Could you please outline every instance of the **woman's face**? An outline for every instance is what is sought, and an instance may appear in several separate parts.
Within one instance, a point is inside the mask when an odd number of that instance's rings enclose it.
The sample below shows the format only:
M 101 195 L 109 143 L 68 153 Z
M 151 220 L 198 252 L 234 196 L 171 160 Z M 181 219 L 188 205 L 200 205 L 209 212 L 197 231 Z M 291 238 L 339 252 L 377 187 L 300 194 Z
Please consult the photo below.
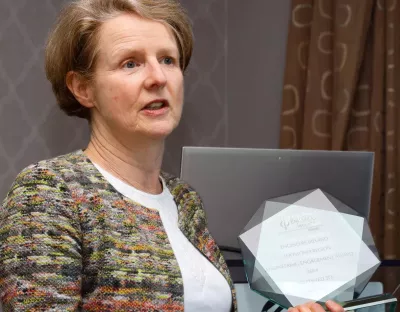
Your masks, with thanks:
M 171 29 L 161 23 L 148 20 L 132 14 L 123 14 L 104 23 L 100 31 L 98 44 L 99 52 L 93 81 L 91 85 L 92 98 L 93 100 L 91 114 L 93 124 L 105 126 L 110 130 L 122 135 L 138 138 L 164 139 L 178 124 L 181 117 L 183 102 L 183 74 L 179 65 L 179 51 L 175 38 Z

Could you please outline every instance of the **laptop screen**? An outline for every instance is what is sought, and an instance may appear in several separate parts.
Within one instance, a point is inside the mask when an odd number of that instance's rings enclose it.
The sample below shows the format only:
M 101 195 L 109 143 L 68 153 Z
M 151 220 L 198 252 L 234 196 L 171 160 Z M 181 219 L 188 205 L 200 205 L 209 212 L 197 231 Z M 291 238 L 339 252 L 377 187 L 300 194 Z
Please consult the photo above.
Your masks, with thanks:
M 317 151 L 236 148 L 199 147 L 183 147 L 181 170 L 181 178 L 192 186 L 199 194 L 202 199 L 207 216 L 208 228 L 219 246 L 239 247 L 237 238 L 251 218 L 260 207 L 265 200 L 294 193 L 320 188 L 356 211 L 361 215 L 368 218 L 369 214 L 373 169 L 373 152 Z

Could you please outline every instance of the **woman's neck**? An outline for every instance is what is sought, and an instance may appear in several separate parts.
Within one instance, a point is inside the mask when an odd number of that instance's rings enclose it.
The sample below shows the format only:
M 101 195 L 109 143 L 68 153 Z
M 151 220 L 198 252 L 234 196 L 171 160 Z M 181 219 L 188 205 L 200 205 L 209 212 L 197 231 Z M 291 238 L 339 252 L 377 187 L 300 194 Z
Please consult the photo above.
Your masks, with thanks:
M 141 191 L 152 194 L 158 194 L 162 192 L 162 185 L 159 177 L 161 168 L 164 149 L 164 141 L 143 141 L 130 142 L 130 144 L 125 144 L 118 140 L 113 136 L 100 131 L 92 131 L 91 139 L 85 153 L 91 161 L 95 163 L 118 178 Z

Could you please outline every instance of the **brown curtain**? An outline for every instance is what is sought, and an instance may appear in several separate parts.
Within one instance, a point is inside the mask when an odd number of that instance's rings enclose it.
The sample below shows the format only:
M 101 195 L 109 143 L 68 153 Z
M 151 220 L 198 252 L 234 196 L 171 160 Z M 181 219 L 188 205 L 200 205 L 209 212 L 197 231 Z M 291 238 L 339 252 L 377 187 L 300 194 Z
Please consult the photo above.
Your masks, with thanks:
M 347 150 L 370 151 L 375 152 L 374 178 L 370 222 L 375 241 L 383 259 L 400 259 L 400 239 L 399 235 L 400 221 L 400 194 L 399 190 L 400 176 L 399 130 L 400 80 L 400 0 L 293 0 L 287 47 L 286 67 L 282 106 L 280 147 L 297 149 Z

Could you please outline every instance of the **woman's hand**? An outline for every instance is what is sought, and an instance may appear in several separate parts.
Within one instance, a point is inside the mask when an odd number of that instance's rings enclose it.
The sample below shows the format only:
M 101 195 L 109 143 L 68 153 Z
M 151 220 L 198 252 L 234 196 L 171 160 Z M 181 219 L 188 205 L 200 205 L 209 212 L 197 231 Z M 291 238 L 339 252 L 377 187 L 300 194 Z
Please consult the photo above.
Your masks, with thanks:
M 308 303 L 294 307 L 288 309 L 288 312 L 325 312 L 324 308 L 319 304 L 317 303 L 311 302 L 313 303 Z M 325 303 L 325 304 L 327 308 L 330 312 L 344 312 L 344 308 L 340 305 L 330 300 Z

